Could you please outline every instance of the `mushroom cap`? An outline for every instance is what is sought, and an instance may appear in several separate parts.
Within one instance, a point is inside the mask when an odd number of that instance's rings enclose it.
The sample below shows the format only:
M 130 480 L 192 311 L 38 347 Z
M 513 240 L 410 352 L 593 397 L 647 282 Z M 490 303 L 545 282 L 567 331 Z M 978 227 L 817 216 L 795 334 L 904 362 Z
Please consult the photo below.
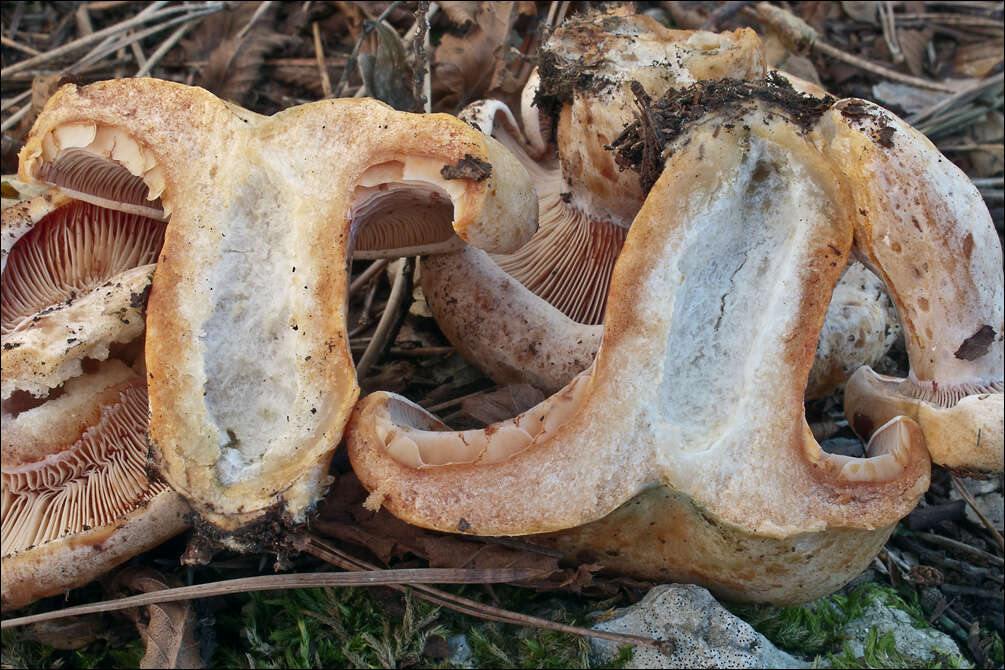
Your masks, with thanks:
M 367 235 L 366 222 L 394 220 L 407 227 L 415 220 L 391 212 L 417 203 L 442 217 L 431 191 L 452 204 L 445 221 L 449 235 L 434 227 L 432 242 L 414 234 L 384 253 L 417 253 L 427 242 L 438 248 L 456 243 L 450 237 L 495 251 L 515 250 L 536 228 L 537 204 L 527 172 L 500 144 L 448 115 L 408 115 L 369 99 L 320 101 L 264 117 L 223 102 L 204 90 L 149 78 L 62 87 L 42 111 L 22 151 L 20 173 L 27 179 L 44 179 L 69 151 L 86 151 L 105 164 L 112 162 L 149 187 L 145 200 L 158 199 L 171 220 L 156 270 L 148 307 L 146 359 L 151 411 L 151 453 L 166 480 L 183 494 L 206 520 L 228 534 L 273 515 L 299 522 L 329 484 L 328 466 L 358 392 L 345 329 L 347 265 L 355 240 L 373 255 L 373 244 L 387 239 L 384 230 Z M 231 538 L 234 548 L 247 548 L 252 534 Z M 115 144 L 110 151 L 98 141 L 114 129 Z M 62 180 L 79 188 L 86 180 L 73 173 Z
M 96 370 L 66 381 L 57 397 L 18 413 L 3 412 L 2 533 L 2 608 L 17 608 L 39 599 L 82 585 L 129 558 L 160 543 L 188 527 L 183 515 L 189 510 L 183 499 L 161 482 L 148 480 L 146 432 L 147 401 L 142 378 L 116 359 L 99 363 Z
M 869 458 L 855 459 L 821 452 L 803 417 L 803 392 L 831 292 L 844 268 L 852 241 L 851 200 L 841 180 L 800 128 L 769 103 L 748 99 L 701 116 L 674 144 L 665 169 L 633 223 L 614 272 L 603 341 L 595 363 L 560 392 L 520 416 L 480 431 L 449 432 L 420 408 L 393 394 L 374 393 L 357 404 L 345 438 L 354 470 L 371 493 L 371 506 L 381 504 L 407 522 L 440 530 L 515 535 L 554 531 L 602 518 L 656 481 L 688 497 L 710 518 L 748 534 L 779 539 L 837 529 L 856 529 L 886 536 L 891 525 L 911 510 L 929 483 L 929 460 L 915 422 L 899 418 L 870 445 Z M 847 551 L 860 558 L 861 543 Z
M 1005 418 L 1001 396 L 1005 379 L 1005 280 L 1000 242 L 982 197 L 962 171 L 941 155 L 928 139 L 888 111 L 865 101 L 851 99 L 838 102 L 823 116 L 814 132 L 816 142 L 853 185 L 855 240 L 858 256 L 885 281 L 903 326 L 911 370 L 908 380 L 903 384 L 879 383 L 877 376 L 857 375 L 859 383 L 849 385 L 845 398 L 850 424 L 873 428 L 892 418 L 891 412 L 928 419 L 923 425 L 929 450 L 937 463 L 974 469 L 1001 471 L 1004 464 L 1001 426 Z M 972 396 L 978 396 L 958 411 L 948 411 Z
M 153 272 L 153 263 L 162 243 L 164 224 L 139 215 L 110 210 L 54 193 L 49 193 L 3 210 L 2 228 L 3 250 L 2 340 L 2 395 L 5 400 L 18 390 L 42 397 L 71 377 L 81 374 L 81 361 L 85 358 L 104 360 L 113 344 L 130 342 L 143 332 L 145 303 Z
M 728 78 L 759 79 L 767 72 L 764 48 L 755 32 L 749 28 L 720 32 L 669 30 L 647 15 L 630 13 L 621 7 L 573 16 L 557 28 L 542 46 L 536 98 L 539 106 L 558 108 L 556 138 L 563 184 L 567 184 L 571 206 L 584 213 L 591 219 L 627 227 L 645 199 L 636 176 L 619 169 L 608 147 L 615 139 L 634 118 L 636 108 L 631 87 L 635 81 L 655 96 L 679 89 L 699 81 Z M 537 131 L 536 123 L 530 122 L 531 129 Z
M 829 396 L 843 386 L 857 369 L 864 365 L 876 365 L 891 348 L 901 333 L 894 306 L 881 280 L 861 263 L 853 260 L 845 270 L 832 295 L 825 322 L 819 337 L 815 359 L 807 382 L 806 396 L 807 400 Z

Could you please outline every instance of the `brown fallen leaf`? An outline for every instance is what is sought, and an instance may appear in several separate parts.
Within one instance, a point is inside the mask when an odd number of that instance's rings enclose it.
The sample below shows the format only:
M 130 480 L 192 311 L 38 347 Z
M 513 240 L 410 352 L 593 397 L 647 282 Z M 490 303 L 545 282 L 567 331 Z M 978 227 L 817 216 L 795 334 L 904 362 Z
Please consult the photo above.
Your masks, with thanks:
M 545 395 L 538 389 L 528 384 L 510 384 L 492 392 L 478 395 L 464 400 L 461 405 L 463 412 L 478 421 L 486 425 L 492 424 L 512 418 L 533 407 L 545 399 Z
M 213 14 L 202 22 L 192 38 L 183 43 L 186 52 L 192 60 L 208 59 L 206 65 L 201 69 L 196 83 L 221 98 L 247 106 L 246 97 L 250 94 L 267 55 L 292 39 L 274 32 L 270 25 L 273 8 L 269 8 L 247 29 L 248 24 L 254 16 L 260 3 L 238 3 L 236 10 Z
M 462 13 L 445 12 L 459 18 L 464 18 L 467 29 L 463 35 L 445 34 L 434 54 L 433 98 L 438 101 L 438 108 L 455 112 L 469 102 L 484 97 L 488 91 L 507 81 L 506 71 L 512 60 L 509 42 L 511 28 L 521 14 L 533 14 L 537 11 L 533 3 L 521 2 L 479 2 L 475 11 L 468 9 Z M 512 87 L 517 82 L 508 82 Z
M 139 668 L 205 668 L 195 634 L 197 618 L 189 600 L 151 605 L 144 608 L 126 610 L 127 615 L 133 620 L 146 646 L 146 652 L 139 664 Z M 113 593 L 129 594 L 150 592 L 183 585 L 175 578 L 165 576 L 155 570 L 149 568 L 129 567 L 117 573 L 110 581 L 109 588 Z

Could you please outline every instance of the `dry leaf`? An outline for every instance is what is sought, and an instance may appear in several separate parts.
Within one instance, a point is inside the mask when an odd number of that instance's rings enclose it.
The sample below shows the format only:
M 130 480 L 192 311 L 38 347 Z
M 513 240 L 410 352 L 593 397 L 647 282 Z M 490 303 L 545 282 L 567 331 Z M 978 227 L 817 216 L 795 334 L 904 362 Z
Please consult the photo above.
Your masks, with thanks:
M 879 26 L 879 3 L 875 2 L 857 1 L 842 1 L 840 4 L 845 13 L 856 21 Z
M 1003 59 L 1003 51 L 1005 44 L 1002 39 L 992 39 L 981 42 L 961 45 L 957 49 L 954 61 L 954 67 L 957 72 L 971 77 L 982 78 L 994 69 Z
M 197 618 L 189 600 L 149 605 L 141 610 L 139 608 L 125 611 L 133 620 L 146 646 L 146 652 L 140 662 L 140 668 L 204 668 L 195 634 Z M 130 568 L 121 571 L 112 578 L 110 588 L 113 592 L 142 593 L 157 591 L 182 585 L 179 580 L 165 576 L 151 568 Z
M 928 45 L 935 33 L 932 29 L 918 30 L 912 30 L 902 29 L 897 32 L 897 37 L 900 49 L 910 72 L 917 77 L 925 76 L 924 68 L 925 52 Z
M 512 26 L 521 13 L 532 12 L 533 3 L 499 2 L 480 2 L 468 30 L 462 35 L 445 34 L 434 55 L 434 98 L 439 100 L 438 107 L 457 110 L 472 100 L 481 98 L 497 83 L 505 82 L 506 77 L 500 72 L 506 68 L 509 51 L 508 40 Z
M 71 650 L 80 649 L 97 640 L 108 638 L 107 627 L 107 621 L 104 617 L 96 615 L 89 615 L 35 623 L 26 628 L 26 637 L 61 650 Z
M 461 406 L 463 411 L 474 419 L 486 425 L 506 420 L 516 416 L 531 408 L 544 400 L 545 396 L 540 390 L 528 384 L 511 384 L 503 387 L 495 391 L 472 397 L 464 400 Z
M 399 110 L 412 112 L 422 109 L 412 92 L 413 71 L 407 61 L 405 47 L 401 36 L 385 21 L 376 24 L 366 39 L 358 59 L 358 68 L 366 87 L 367 95 L 378 99 Z
M 271 9 L 267 10 L 244 35 L 240 35 L 255 13 L 259 3 L 239 3 L 236 10 L 213 14 L 203 21 L 195 35 L 185 43 L 185 50 L 191 60 L 209 57 L 206 66 L 201 70 L 197 84 L 224 99 L 243 104 L 258 76 L 265 58 L 271 52 L 291 39 L 273 32 L 271 28 Z

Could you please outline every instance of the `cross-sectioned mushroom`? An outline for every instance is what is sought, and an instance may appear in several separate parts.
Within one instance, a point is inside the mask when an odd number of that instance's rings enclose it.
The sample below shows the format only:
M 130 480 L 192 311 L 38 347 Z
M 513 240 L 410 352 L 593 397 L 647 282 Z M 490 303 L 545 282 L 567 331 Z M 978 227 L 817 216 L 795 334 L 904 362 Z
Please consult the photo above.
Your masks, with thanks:
M 738 82 L 706 82 L 680 94 L 681 104 L 694 104 L 676 136 L 665 139 L 666 166 L 632 224 L 612 278 L 602 345 L 593 365 L 554 396 L 516 418 L 478 430 L 451 432 L 421 408 L 393 394 L 375 393 L 362 400 L 353 413 L 346 440 L 354 470 L 371 493 L 370 506 L 382 505 L 407 522 L 446 531 L 514 535 L 559 531 L 602 518 L 655 484 L 665 486 L 690 505 L 692 525 L 675 536 L 695 543 L 680 559 L 701 561 L 702 581 L 746 598 L 797 601 L 816 597 L 858 574 L 900 519 L 912 509 L 929 482 L 929 460 L 919 428 L 911 419 L 895 418 L 874 436 L 861 460 L 822 452 L 803 418 L 803 394 L 831 293 L 847 263 L 852 240 L 851 198 L 842 179 L 806 135 L 828 106 Z M 715 567 L 727 544 L 760 567 L 737 579 L 732 564 Z M 793 548 L 807 550 L 806 565 L 785 579 Z M 817 567 L 830 571 L 826 579 L 807 579 Z M 662 557 L 664 568 L 677 562 L 672 548 Z
M 16 608 L 81 585 L 135 555 L 153 547 L 185 529 L 188 505 L 162 482 L 147 478 L 147 398 L 142 377 L 117 359 L 96 363 L 94 369 L 66 381 L 52 397 L 39 405 L 17 408 L 6 402 L 2 416 L 2 608 Z
M 0 340 L 2 344 L 2 396 L 5 400 L 18 390 L 42 398 L 69 378 L 80 375 L 83 358 L 102 360 L 109 356 L 110 349 L 136 339 L 143 332 L 145 307 L 155 262 L 163 240 L 164 224 L 156 219 L 109 209 L 52 192 L 4 209 L 2 224 L 2 299 L 0 303 Z
M 558 390 L 592 361 L 599 345 L 611 273 L 631 222 L 644 200 L 638 175 L 617 165 L 609 146 L 638 113 L 631 82 L 642 83 L 655 97 L 691 84 L 700 79 L 762 79 L 767 71 L 762 43 L 750 29 L 719 33 L 668 30 L 648 16 L 627 14 L 620 10 L 575 16 L 558 28 L 542 48 L 542 76 L 535 70 L 522 93 L 522 130 L 508 106 L 497 100 L 483 100 L 464 108 L 459 117 L 499 140 L 521 159 L 537 186 L 540 210 L 539 230 L 528 243 L 512 254 L 487 254 L 473 248 L 422 258 L 422 279 L 425 298 L 442 331 L 460 353 L 499 383 L 529 383 L 550 393 Z M 859 288 L 854 271 L 843 289 L 835 292 L 836 305 L 820 341 L 828 344 L 810 378 L 807 395 L 810 399 L 831 393 L 860 365 L 877 363 L 896 336 L 887 337 L 888 324 L 868 320 L 886 313 L 887 296 Z M 556 147 L 545 141 L 549 117 L 533 105 L 535 101 L 557 110 Z M 848 334 L 855 337 L 854 347 L 843 343 Z
M 911 371 L 906 379 L 889 378 L 864 367 L 854 374 L 845 391 L 845 409 L 850 424 L 864 439 L 894 415 L 910 416 L 921 424 L 932 459 L 943 466 L 998 472 L 1005 466 L 1003 383 L 1005 372 L 1003 353 L 1005 295 L 1001 246 L 987 208 L 975 186 L 928 139 L 888 111 L 862 100 L 839 101 L 822 119 L 815 133 L 822 148 L 853 184 L 855 244 L 861 259 L 884 280 L 896 305 L 904 330 Z
M 263 117 L 219 100 L 204 90 L 151 79 L 130 79 L 60 89 L 40 115 L 21 153 L 20 175 L 25 179 L 43 180 L 112 205 L 157 209 L 170 217 L 148 304 L 146 359 L 151 412 L 151 452 L 166 481 L 183 494 L 230 546 L 246 548 L 256 543 L 255 533 L 235 534 L 240 529 L 276 518 L 299 522 L 329 484 L 328 466 L 358 392 L 345 326 L 347 265 L 354 248 L 369 256 L 419 253 L 468 243 L 495 251 L 513 251 L 536 230 L 537 205 L 526 169 L 503 147 L 452 116 L 403 114 L 373 100 L 326 100 Z M 108 172 L 121 175 L 121 188 L 91 193 L 91 175 Z

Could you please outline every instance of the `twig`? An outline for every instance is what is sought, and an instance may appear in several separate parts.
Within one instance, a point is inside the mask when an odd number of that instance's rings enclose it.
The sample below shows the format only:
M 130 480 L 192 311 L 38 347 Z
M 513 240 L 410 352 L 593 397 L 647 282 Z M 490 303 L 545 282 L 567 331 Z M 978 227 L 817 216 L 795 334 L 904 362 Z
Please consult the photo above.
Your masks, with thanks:
M 1005 595 L 1000 588 L 988 589 L 971 586 L 944 583 L 939 587 L 946 593 L 952 595 L 959 595 L 984 598 L 988 599 L 1005 600 Z
M 88 35 L 94 32 L 93 26 L 91 22 L 87 5 L 80 5 L 75 12 L 75 18 L 79 32 L 83 35 Z
M 408 258 L 403 260 L 392 286 L 390 294 L 373 336 L 370 342 L 356 366 L 358 378 L 362 379 L 391 343 L 396 335 L 402 321 L 403 306 L 407 306 L 407 301 L 411 296 L 412 275 L 414 268 L 414 259 Z
M 914 535 L 920 539 L 930 542 L 967 555 L 978 561 L 988 562 L 998 566 L 1005 566 L 1005 559 L 962 542 L 943 536 L 927 532 L 915 531 Z
M 26 115 L 27 115 L 31 108 L 31 102 L 14 113 L 0 124 L 0 132 L 7 130 L 15 125 Z
M 372 586 L 427 583 L 460 584 L 519 581 L 541 576 L 545 572 L 539 569 L 504 568 L 500 569 L 456 569 L 429 568 L 419 569 L 357 571 L 353 573 L 312 573 L 254 576 L 191 586 L 171 588 L 93 604 L 67 608 L 45 613 L 3 620 L 0 628 L 7 629 L 39 622 L 102 612 L 115 611 L 154 604 L 241 593 L 301 588 L 343 586 Z
M 330 79 L 325 62 L 325 57 L 319 27 L 317 22 L 312 23 L 313 40 L 315 52 L 315 58 L 321 81 L 324 99 L 328 99 L 332 98 L 332 88 Z
M 139 77 L 147 76 L 152 69 L 177 43 L 198 21 L 200 17 L 197 18 L 183 24 L 164 41 L 151 55 L 146 62 L 137 72 L 134 76 Z
M 72 41 L 62 46 L 40 54 L 0 70 L 0 75 L 5 77 L 15 73 L 30 69 L 110 36 L 124 33 L 136 26 L 174 14 L 184 13 L 219 12 L 224 6 L 222 2 L 209 2 L 199 5 L 188 5 L 169 7 L 145 16 L 138 15 L 132 18 Z
M 31 96 L 31 89 L 27 89 L 21 93 L 0 103 L 0 111 L 5 111 L 14 105 L 22 101 L 26 98 Z
M 412 358 L 418 358 L 430 356 L 439 356 L 452 353 L 456 350 L 451 346 L 441 346 L 439 347 L 417 347 L 412 349 L 399 347 L 393 347 L 389 349 L 388 353 L 393 356 Z M 351 344 L 351 350 L 356 351 L 364 350 L 368 344 L 362 343 L 357 344 Z
M 350 296 L 356 293 L 387 267 L 392 259 L 379 259 L 374 261 L 352 281 L 348 290 Z
M 96 54 L 102 54 L 107 53 L 106 47 L 116 43 L 118 36 L 115 34 L 108 36 L 95 46 L 75 63 L 70 66 L 62 68 L 59 72 L 72 71 L 77 73 L 88 63 L 93 61 Z M 159 0 L 156 2 L 150 3 L 132 18 L 149 17 L 158 11 L 167 4 L 167 0 Z M 132 34 L 131 30 L 128 34 Z
M 1005 554 L 1005 539 L 988 519 L 977 504 L 971 493 L 966 487 L 956 474 L 950 473 L 953 485 L 966 502 L 975 512 L 982 523 L 994 538 L 998 545 L 1000 550 Z
M 646 637 L 583 628 L 555 622 L 510 611 L 487 605 L 431 587 L 416 583 L 413 587 L 418 597 L 461 613 L 489 620 L 523 626 L 528 626 L 608 640 L 622 644 L 649 647 L 665 653 L 669 653 L 664 642 Z M 332 564 L 347 570 L 374 570 L 378 567 L 343 552 L 314 536 L 308 536 L 299 540 L 300 549 Z M 392 585 L 395 590 L 405 592 L 405 587 Z
M 10 47 L 29 54 L 33 56 L 41 55 L 41 52 L 29 46 L 25 45 L 5 36 L 0 36 L 0 42 L 4 46 Z
M 131 33 L 104 47 L 93 52 L 67 70 L 74 71 L 83 66 L 101 58 L 112 52 L 180 23 L 186 23 L 206 16 L 220 10 L 216 9 L 204 9 L 192 12 L 187 15 L 173 18 L 139 32 Z
M 571 4 L 570 0 L 563 0 L 560 5 L 557 16 L 555 25 L 561 25 L 565 18 Z
M 881 21 L 883 36 L 892 57 L 894 63 L 899 65 L 904 62 L 905 58 L 899 45 L 896 32 L 896 24 L 894 14 L 893 3 L 888 1 L 878 3 L 878 13 Z
M 999 73 L 994 76 L 979 82 L 968 88 L 958 92 L 921 111 L 920 111 L 904 120 L 915 127 L 920 126 L 923 122 L 932 120 L 939 114 L 946 110 L 955 109 L 977 97 L 986 91 L 1003 84 L 1005 80 L 1005 73 Z
M 953 89 L 940 83 L 903 74 L 854 55 L 845 52 L 819 39 L 817 32 L 800 18 L 785 10 L 761 1 L 755 10 L 748 8 L 743 9 L 743 13 L 774 29 L 787 47 L 795 53 L 804 53 L 810 50 L 814 50 L 886 79 L 897 81 L 921 88 L 950 93 L 956 93 Z
M 272 4 L 272 0 L 266 0 L 261 2 L 248 22 L 235 37 L 239 41 L 243 39 L 257 21 Z
M 352 72 L 355 68 L 361 46 L 364 39 L 374 28 L 378 24 L 386 18 L 395 9 L 402 4 L 401 0 L 397 0 L 389 5 L 376 20 L 365 24 L 359 37 L 348 59 L 345 67 L 338 83 L 333 93 L 334 97 L 341 97 L 344 88 Z

